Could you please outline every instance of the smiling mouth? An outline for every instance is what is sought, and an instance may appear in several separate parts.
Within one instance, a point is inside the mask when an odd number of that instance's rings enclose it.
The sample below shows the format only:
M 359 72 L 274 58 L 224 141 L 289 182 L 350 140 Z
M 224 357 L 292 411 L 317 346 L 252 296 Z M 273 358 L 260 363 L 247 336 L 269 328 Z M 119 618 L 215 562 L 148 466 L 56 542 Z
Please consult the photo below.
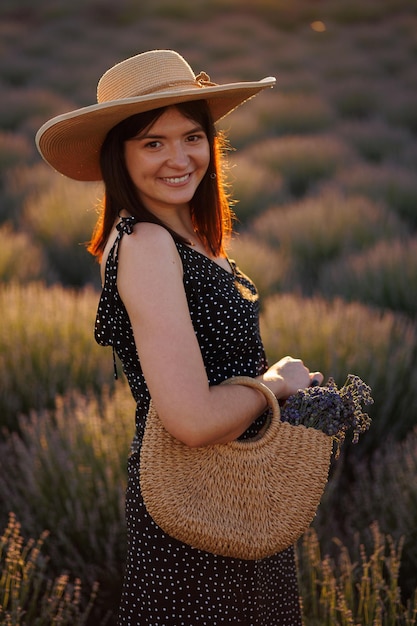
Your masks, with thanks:
M 164 177 L 162 181 L 166 182 L 170 184 L 180 184 L 185 182 L 190 178 L 190 174 L 186 174 L 186 175 L 179 177 Z

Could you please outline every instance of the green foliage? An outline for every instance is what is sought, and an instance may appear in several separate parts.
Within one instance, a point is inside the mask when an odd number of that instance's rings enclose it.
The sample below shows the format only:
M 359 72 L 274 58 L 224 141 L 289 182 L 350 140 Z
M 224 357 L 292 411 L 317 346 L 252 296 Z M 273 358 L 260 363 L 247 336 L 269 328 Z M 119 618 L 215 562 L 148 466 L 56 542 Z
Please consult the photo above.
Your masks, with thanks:
M 4 95 L 0 101 L 0 125 L 2 128 L 12 132 L 17 130 L 25 124 L 36 126 L 40 119 L 67 111 L 73 106 L 73 103 L 49 92 L 49 90 L 18 88 L 9 90 Z M 16 78 L 16 72 L 14 77 L 9 76 L 8 80 L 13 83 L 22 82 L 26 82 L 28 76 Z M 14 64 L 8 66 L 7 70 L 10 74 Z M 33 68 L 28 68 L 29 73 Z
M 329 5 L 329 11 L 331 18 L 345 24 L 363 23 L 369 20 L 375 20 L 380 16 L 385 7 L 380 7 L 375 0 L 369 0 L 365 3 L 358 0 L 342 0 L 336 4 L 333 2 L 331 8 Z
M 260 136 L 269 131 L 269 129 L 263 126 L 259 113 L 254 114 L 254 111 L 249 111 L 249 107 L 239 107 L 233 114 L 233 123 L 227 117 L 219 122 L 218 126 L 226 135 L 232 147 L 237 150 L 236 156 L 239 156 L 244 147 L 250 144 Z M 256 99 L 250 104 L 258 108 L 259 104 Z
M 268 128 L 270 132 L 280 135 L 296 135 L 317 133 L 328 129 L 332 124 L 335 118 L 333 110 L 330 104 L 322 97 L 313 93 L 311 94 L 301 90 L 296 92 L 291 92 L 281 93 L 272 107 L 272 103 L 268 106 L 268 102 L 262 101 L 259 107 L 259 114 L 265 128 Z
M 3 220 L 11 223 L 30 244 L 30 255 L 35 248 L 42 259 L 42 278 L 48 282 L 60 282 L 65 285 L 78 287 L 88 284 L 99 286 L 99 268 L 93 257 L 86 251 L 86 242 L 90 240 L 92 231 L 97 218 L 96 206 L 100 204 L 102 193 L 101 185 L 75 182 L 65 178 L 54 172 L 43 163 L 33 166 L 17 167 L 4 171 L 4 202 L 0 209 L 3 214 Z M 16 278 L 24 274 L 19 271 L 20 261 L 17 265 Z M 12 258 L 17 259 L 17 250 L 9 252 Z M 28 274 L 36 279 L 36 273 L 28 268 Z
M 13 511 L 18 518 L 26 535 L 37 535 L 47 528 L 50 534 L 46 549 L 49 560 L 49 570 L 55 574 L 65 570 L 75 577 L 81 576 L 90 589 L 94 587 L 94 581 L 100 581 L 100 590 L 98 602 L 102 611 L 114 609 L 120 589 L 125 550 L 124 497 L 126 481 L 126 461 L 134 429 L 134 406 L 127 384 L 122 384 L 112 397 L 105 390 L 100 398 L 73 392 L 57 400 L 54 412 L 40 411 L 20 420 L 20 436 L 15 434 L 1 444 L 2 472 L 0 479 L 0 517 L 4 524 L 8 511 Z
M 417 181 L 414 173 L 407 168 L 396 165 L 381 165 L 361 164 L 341 171 L 335 176 L 335 180 L 347 193 L 364 195 L 377 202 L 383 202 L 401 217 L 407 220 L 413 230 L 417 227 Z
M 363 158 L 372 163 L 380 163 L 385 160 L 401 163 L 407 148 L 410 142 L 410 136 L 405 130 L 392 126 L 378 118 L 373 120 L 359 121 L 349 121 L 340 126 L 340 132 L 347 142 L 351 143 Z
M 375 403 L 368 411 L 373 420 L 371 428 L 363 437 L 357 447 L 353 446 L 351 452 L 355 459 L 359 456 L 365 456 L 378 449 L 387 436 L 400 440 L 416 425 L 417 400 L 414 390 L 417 384 L 417 372 L 415 365 L 417 350 L 417 332 L 414 324 L 403 317 L 389 312 L 381 313 L 360 303 L 347 303 L 340 299 L 329 301 L 316 297 L 309 299 L 289 294 L 272 296 L 266 300 L 261 320 L 261 331 L 272 363 L 286 353 L 302 358 L 308 367 L 322 371 L 326 378 L 332 376 L 338 385 L 343 383 L 349 373 L 356 374 L 370 386 Z
M 331 188 L 314 197 L 310 197 L 283 207 L 272 207 L 265 211 L 251 223 L 251 229 L 261 240 L 270 246 L 278 248 L 287 260 L 287 271 L 282 283 L 282 288 L 292 291 L 295 285 L 307 294 L 315 291 L 320 273 L 329 263 L 343 257 L 349 252 L 365 250 L 381 240 L 390 240 L 406 234 L 407 229 L 400 219 L 386 209 L 360 196 L 346 197 Z
M 352 161 L 352 155 L 346 144 L 331 136 L 319 136 L 286 136 L 282 138 L 268 139 L 255 144 L 248 151 L 249 155 L 257 162 L 268 168 L 271 172 L 278 173 L 283 176 L 289 192 L 296 197 L 304 196 L 318 182 L 332 177 L 340 167 Z
M 55 623 L 64 626 L 84 626 L 96 596 L 96 588 L 94 584 L 89 603 L 84 608 L 81 604 L 81 580 L 76 578 L 72 583 L 67 574 L 62 574 L 54 579 L 47 577 L 47 563 L 42 553 L 47 532 L 42 533 L 38 540 L 25 541 L 21 533 L 21 526 L 14 514 L 10 514 L 8 525 L 0 539 L 0 559 L 1 567 L 0 590 L 0 623 L 5 626 L 50 626 Z
M 29 143 L 29 142 L 24 136 L 13 133 L 0 132 L 0 171 L 5 171 L 17 165 L 26 162 L 32 154 L 32 148 Z
M 24 219 L 23 217 L 26 201 L 48 191 L 56 185 L 57 174 L 43 162 L 40 162 L 35 165 L 24 164 L 4 171 L 4 200 L 3 205 L 4 221 L 9 221 L 21 230 L 25 228 Z M 31 235 L 31 230 L 27 230 Z
M 229 248 L 229 256 L 235 260 L 242 271 L 250 276 L 255 283 L 261 298 L 265 298 L 273 292 L 282 288 L 285 283 L 289 263 L 287 258 L 284 253 L 265 243 L 248 233 L 242 233 L 233 240 Z
M 370 85 L 368 81 L 363 78 L 354 77 L 335 84 L 329 90 L 331 100 L 340 116 L 343 118 L 354 119 L 365 119 L 378 114 L 379 110 L 380 95 L 377 90 Z
M 15 430 L 17 417 L 20 413 L 54 406 L 56 396 L 70 389 L 85 391 L 92 389 L 98 392 L 103 386 L 112 382 L 112 359 L 110 351 L 105 351 L 94 342 L 93 332 L 95 311 L 98 303 L 98 295 L 91 288 L 75 293 L 58 286 L 48 288 L 38 283 L 23 285 L 11 283 L 0 286 L 0 308 L 2 312 L 2 323 L 0 327 L 0 425 Z
M 357 300 L 381 308 L 402 312 L 417 320 L 417 238 L 405 240 L 381 241 L 371 248 L 363 252 L 338 259 L 323 269 L 320 276 L 319 289 L 322 294 L 329 297 L 337 295 L 348 301 Z
M 412 626 L 416 625 L 417 607 L 417 595 L 405 604 L 401 598 L 401 589 L 399 583 L 399 574 L 403 545 L 403 540 L 395 542 L 390 535 L 385 536 L 381 532 L 376 522 L 370 528 L 372 539 L 370 549 L 366 550 L 363 544 L 359 545 L 357 560 L 340 541 L 334 540 L 337 547 L 337 556 L 333 559 L 327 554 L 323 556 L 317 535 L 313 529 L 308 530 L 298 547 L 298 554 L 305 626 L 393 626 L 397 625 Z
M 0 229 L 0 282 L 18 281 L 24 283 L 33 280 L 41 280 L 44 270 L 44 259 L 42 251 L 39 246 L 33 244 L 28 234 L 23 232 L 15 232 L 9 223 L 5 223 Z
M 90 283 L 97 284 L 99 272 L 97 265 L 87 251 L 85 245 L 90 238 L 97 216 L 93 208 L 98 203 L 99 189 L 96 184 L 83 184 L 61 177 L 56 177 L 51 187 L 29 197 L 24 210 L 23 219 L 25 226 L 32 232 L 35 239 L 45 249 L 49 262 L 51 278 L 65 284 L 78 287 Z
M 410 596 L 417 587 L 417 484 L 415 479 L 417 470 L 417 427 L 401 442 L 395 442 L 391 438 L 387 438 L 370 460 L 359 461 L 352 466 L 352 478 L 349 488 L 337 491 L 331 488 L 320 516 L 315 525 L 327 550 L 330 546 L 325 537 L 336 536 L 350 543 L 353 536 L 359 532 L 366 545 L 370 545 L 372 538 L 367 528 L 376 518 L 382 532 L 390 534 L 398 541 L 402 540 L 404 544 L 401 572 L 401 581 L 405 596 Z M 337 516 L 330 521 L 326 515 L 335 505 L 343 511 L 343 521 Z
M 396 125 L 404 127 L 412 132 L 414 135 L 417 134 L 417 96 L 412 92 L 404 94 L 401 98 L 395 99 L 397 100 L 390 105 L 387 114 L 387 116 L 390 122 Z
M 230 168 L 229 177 L 233 191 L 233 198 L 238 199 L 234 207 L 233 207 L 237 217 L 237 228 L 239 229 L 247 224 L 250 219 L 263 212 L 265 206 L 267 206 L 272 202 L 277 202 L 280 198 L 284 200 L 286 196 L 283 178 L 279 172 L 270 172 L 262 166 L 246 156 L 241 157 L 238 155 L 230 159 Z

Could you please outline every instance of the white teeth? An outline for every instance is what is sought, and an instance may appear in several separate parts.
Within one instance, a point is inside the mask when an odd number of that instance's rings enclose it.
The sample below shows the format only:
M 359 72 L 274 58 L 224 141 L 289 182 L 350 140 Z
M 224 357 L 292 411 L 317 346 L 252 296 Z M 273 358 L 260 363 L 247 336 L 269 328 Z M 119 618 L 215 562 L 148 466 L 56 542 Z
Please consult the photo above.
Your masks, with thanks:
M 189 175 L 187 174 L 181 177 L 164 178 L 165 181 L 172 184 L 176 184 L 184 182 L 188 179 Z

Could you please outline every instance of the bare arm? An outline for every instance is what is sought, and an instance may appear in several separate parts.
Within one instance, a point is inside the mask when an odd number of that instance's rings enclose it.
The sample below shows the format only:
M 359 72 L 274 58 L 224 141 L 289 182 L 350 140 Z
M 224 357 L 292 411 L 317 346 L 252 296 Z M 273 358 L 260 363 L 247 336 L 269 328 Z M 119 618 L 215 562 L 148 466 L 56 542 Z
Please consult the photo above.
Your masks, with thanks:
M 169 233 L 160 227 L 152 224 L 138 224 L 132 234 L 124 238 L 119 253 L 118 288 L 130 318 L 143 371 L 150 393 L 161 420 L 172 435 L 191 446 L 199 446 L 230 441 L 241 435 L 265 408 L 265 399 L 258 391 L 241 386 L 209 386 L 200 350 L 190 317 L 183 285 L 182 264 L 175 245 Z M 308 386 L 310 379 L 308 371 L 299 360 L 280 369 L 291 371 L 291 377 L 282 376 L 279 367 L 271 368 L 263 379 L 279 398 L 290 394 L 292 387 Z

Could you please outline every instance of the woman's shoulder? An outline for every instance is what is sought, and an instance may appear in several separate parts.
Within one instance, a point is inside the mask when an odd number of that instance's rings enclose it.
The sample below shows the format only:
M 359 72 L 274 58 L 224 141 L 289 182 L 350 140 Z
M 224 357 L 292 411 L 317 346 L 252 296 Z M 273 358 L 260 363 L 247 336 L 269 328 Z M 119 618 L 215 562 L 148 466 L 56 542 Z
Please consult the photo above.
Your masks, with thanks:
M 124 236 L 119 251 L 119 256 L 133 258 L 139 261 L 141 259 L 152 259 L 153 263 L 159 260 L 166 260 L 173 257 L 177 258 L 178 254 L 174 239 L 167 229 L 160 225 L 147 222 L 141 222 L 134 225 L 132 231 L 128 236 Z
M 124 234 L 119 244 L 119 262 L 126 260 L 129 265 L 132 263 L 137 266 L 152 259 L 153 263 L 165 261 L 170 258 L 178 258 L 178 253 L 175 243 L 171 235 L 167 229 L 160 225 L 148 222 L 136 222 L 130 230 Z M 101 264 L 101 271 L 103 276 L 108 257 L 119 234 L 119 231 L 116 223 L 109 237 L 103 253 Z
M 174 241 L 170 233 L 162 226 L 150 223 L 136 223 L 129 235 L 124 235 L 119 243 L 118 257 L 117 284 L 120 296 L 128 309 L 133 307 L 138 310 L 146 310 L 146 300 L 154 303 L 168 291 L 172 294 L 179 293 L 183 287 L 183 265 Z
M 166 228 L 158 224 L 147 222 L 136 222 L 133 226 L 131 234 L 125 239 L 136 244 L 139 243 L 144 246 L 171 246 L 175 247 L 174 241 L 172 236 Z
M 173 277 L 172 272 L 182 280 L 183 272 L 183 264 L 173 237 L 167 229 L 157 224 L 143 222 L 135 224 L 130 235 L 124 235 L 119 245 L 118 256 L 118 277 L 125 276 L 129 280 L 138 280 L 142 282 L 145 274 L 156 282 L 165 279 L 169 276 Z

